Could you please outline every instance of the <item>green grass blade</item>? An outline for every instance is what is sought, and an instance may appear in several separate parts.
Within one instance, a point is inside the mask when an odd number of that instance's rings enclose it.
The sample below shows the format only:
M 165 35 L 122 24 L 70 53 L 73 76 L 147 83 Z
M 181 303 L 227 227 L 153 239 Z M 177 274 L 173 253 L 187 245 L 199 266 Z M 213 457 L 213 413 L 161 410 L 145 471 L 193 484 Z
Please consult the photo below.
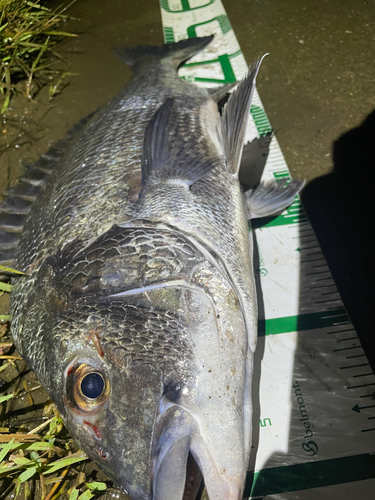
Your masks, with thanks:
M 11 285 L 9 284 L 4 283 L 0 282 L 0 290 L 8 292 L 11 292 Z
M 88 456 L 80 454 L 80 455 L 75 454 L 73 455 L 69 455 L 71 456 L 56 461 L 46 466 L 44 471 L 43 474 L 49 474 L 73 464 L 83 461 L 88 459 Z
M 0 396 L 0 403 L 1 403 L 10 399 L 15 395 L 13 394 L 8 394 L 10 395 Z
M 49 35 L 59 36 L 72 37 L 78 37 L 78 35 L 73 33 L 64 32 L 56 31 L 44 31 L 44 34 Z
M 15 443 L 13 438 L 9 443 L 1 444 L 0 445 L 1 447 L 2 445 L 2 449 L 0 453 L 0 463 L 3 461 L 5 457 L 9 452 L 18 448 L 21 446 L 20 443 Z M 0 467 L 0 473 L 3 468 L 4 467 Z
M 31 467 L 30 467 L 27 469 L 22 473 L 20 475 L 17 479 L 20 483 L 26 482 L 28 480 L 37 472 L 37 467 L 35 466 Z
M 69 499 L 70 500 L 77 500 L 79 494 L 79 490 L 78 490 L 75 488 L 73 488 L 70 494 Z
M 87 483 L 86 486 L 90 489 L 94 491 L 103 491 L 107 489 L 107 487 L 106 483 L 100 482 L 90 482 L 92 483 Z
M 90 489 L 89 489 L 84 492 L 84 493 L 79 496 L 79 500 L 89 500 L 94 497 L 94 495 Z
M 34 451 L 47 451 L 52 450 L 53 446 L 53 443 L 47 442 L 33 442 L 35 443 L 31 443 L 24 447 L 25 450 Z
M 22 272 L 6 266 L 0 265 L 0 271 L 4 272 L 17 274 L 24 275 L 26 274 Z

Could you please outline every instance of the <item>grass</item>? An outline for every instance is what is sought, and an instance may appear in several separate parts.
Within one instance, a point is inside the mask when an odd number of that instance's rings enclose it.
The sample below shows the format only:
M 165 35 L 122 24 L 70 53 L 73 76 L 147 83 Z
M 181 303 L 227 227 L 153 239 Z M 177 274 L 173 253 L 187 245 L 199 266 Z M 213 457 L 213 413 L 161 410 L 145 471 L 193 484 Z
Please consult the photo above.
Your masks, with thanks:
M 21 93 L 28 99 L 32 99 L 36 92 L 46 84 L 50 84 L 50 98 L 59 92 L 63 79 L 71 73 L 57 68 L 56 64 L 61 61 L 67 64 L 64 58 L 55 51 L 55 47 L 64 37 L 73 37 L 78 35 L 61 30 L 60 26 L 69 18 L 65 13 L 70 4 L 66 7 L 61 6 L 53 11 L 41 5 L 39 0 L 32 1 L 20 0 L 0 0 L 0 95 L 2 99 L 1 114 L 8 109 L 11 97 L 14 93 Z M 50 83 L 57 80 L 55 85 Z
M 29 411 L 32 416 L 31 420 L 35 422 L 36 418 L 32 412 L 36 404 L 31 393 L 42 389 L 39 383 L 35 381 L 25 380 L 19 363 L 24 363 L 14 350 L 14 346 L 9 334 L 8 323 L 3 323 L 0 327 L 0 370 L 3 380 L 7 381 L 2 387 L 8 389 L 0 394 L 0 433 L 0 498 L 14 498 L 18 500 L 30 500 L 36 498 L 43 500 L 55 500 L 60 497 L 72 500 L 89 500 L 107 489 L 107 483 L 91 479 L 84 471 L 84 464 L 88 459 L 87 455 L 77 447 L 67 432 L 55 406 L 49 399 L 42 400 L 43 412 L 42 423 L 27 431 L 24 424 L 17 424 L 17 419 L 12 423 L 12 412 L 17 401 L 24 402 L 16 409 L 17 414 L 25 414 Z M 24 274 L 14 270 L 0 265 L 0 273 L 13 274 Z M 0 282 L 2 293 L 11 291 L 11 284 Z M 17 428 L 16 432 L 11 432 L 13 427 Z

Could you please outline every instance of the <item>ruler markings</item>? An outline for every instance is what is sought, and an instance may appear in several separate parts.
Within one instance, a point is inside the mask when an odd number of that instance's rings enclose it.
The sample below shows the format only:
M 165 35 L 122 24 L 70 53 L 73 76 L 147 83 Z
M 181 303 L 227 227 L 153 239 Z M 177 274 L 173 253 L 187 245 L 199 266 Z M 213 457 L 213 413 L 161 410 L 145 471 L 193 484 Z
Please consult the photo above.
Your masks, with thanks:
M 354 368 L 366 366 L 370 366 L 370 364 L 368 363 L 363 363 L 365 364 L 353 365 L 348 366 L 340 367 L 341 370 Z
M 364 409 L 375 408 L 375 405 L 370 405 L 361 407 L 360 408 L 358 404 L 356 405 L 354 405 L 356 406 L 352 408 L 352 410 L 359 413 Z M 375 418 L 375 417 L 368 417 L 371 418 Z
M 338 331 L 327 332 L 327 334 L 338 333 L 344 333 L 348 332 L 355 331 L 354 328 L 349 328 L 351 329 L 347 329 Z
M 313 303 L 317 304 L 325 304 L 333 302 L 340 302 L 341 304 L 341 298 L 338 298 L 334 299 L 328 300 L 316 301 Z
M 360 374 L 354 375 L 351 377 L 355 378 L 362 377 L 370 376 L 374 376 L 373 372 L 371 372 L 364 374 Z
M 325 285 L 316 285 L 308 287 L 311 289 L 319 289 L 326 288 L 334 286 L 336 287 L 335 283 L 331 283 L 333 284 Z M 333 292 L 331 293 L 335 293 L 337 292 Z
M 322 278 L 318 278 L 314 281 L 324 281 L 328 280 L 333 281 L 333 280 L 332 276 L 328 276 L 330 277 Z
M 316 245 L 308 247 L 301 247 L 300 250 L 303 251 L 313 249 L 320 248 L 318 244 L 316 244 Z M 319 251 L 320 252 L 316 252 L 315 255 L 321 252 Z M 312 254 L 307 254 L 310 255 L 314 255 Z
M 319 258 L 315 259 L 305 260 L 301 260 L 301 263 L 306 263 L 315 262 L 323 260 L 320 256 Z
M 260 320 L 258 327 L 258 336 L 264 336 L 278 334 L 297 331 L 301 332 L 302 331 L 331 327 L 337 324 L 337 320 L 343 319 L 347 319 L 345 308 L 341 307 L 326 311 L 308 313 L 291 316 Z M 337 350 L 343 350 L 352 349 L 353 347 L 347 348 L 339 349 Z M 333 312 L 336 314 L 331 314 Z
M 323 274 L 330 272 L 327 270 L 323 271 L 320 271 L 308 273 L 305 273 L 305 276 L 311 276 Z M 331 278 L 332 277 L 328 278 L 331 279 Z
M 248 473 L 247 482 L 244 497 L 252 496 L 253 497 L 280 494 L 295 491 L 315 488 L 370 479 L 374 477 L 375 463 L 375 454 L 364 454 L 330 459 L 272 468 L 266 469 L 253 473 Z
M 333 352 L 337 352 L 350 350 L 359 348 L 363 348 L 362 347 L 361 345 L 357 346 L 354 346 L 345 348 L 335 349 L 334 348 Z
M 347 386 L 346 389 L 356 389 L 358 388 L 371 386 L 375 385 L 375 383 L 368 383 L 370 384 L 365 384 L 354 386 Z

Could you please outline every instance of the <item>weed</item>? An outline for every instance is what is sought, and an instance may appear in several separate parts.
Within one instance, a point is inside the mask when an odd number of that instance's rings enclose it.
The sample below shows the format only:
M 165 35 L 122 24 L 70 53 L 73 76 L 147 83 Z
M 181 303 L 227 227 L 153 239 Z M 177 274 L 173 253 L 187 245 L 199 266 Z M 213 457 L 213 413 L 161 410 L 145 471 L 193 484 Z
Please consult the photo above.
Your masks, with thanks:
M 58 78 L 62 78 L 67 72 L 57 68 L 56 64 L 60 61 L 67 63 L 63 57 L 54 50 L 57 44 L 65 37 L 73 37 L 78 35 L 58 29 L 69 17 L 64 13 L 71 4 L 65 7 L 61 6 L 53 11 L 41 5 L 39 0 L 33 2 L 24 0 L 0 0 L 0 91 L 3 99 L 1 114 L 7 110 L 12 94 L 19 92 L 30 100 L 42 86 Z

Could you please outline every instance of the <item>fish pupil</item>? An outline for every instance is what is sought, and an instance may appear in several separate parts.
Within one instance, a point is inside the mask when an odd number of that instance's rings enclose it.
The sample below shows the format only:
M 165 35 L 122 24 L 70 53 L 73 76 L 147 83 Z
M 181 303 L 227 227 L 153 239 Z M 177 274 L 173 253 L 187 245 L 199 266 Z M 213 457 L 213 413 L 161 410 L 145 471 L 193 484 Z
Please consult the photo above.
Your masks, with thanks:
M 98 373 L 90 373 L 83 378 L 81 382 L 81 390 L 83 395 L 90 399 L 96 399 L 103 393 L 104 387 L 104 381 L 102 376 Z

